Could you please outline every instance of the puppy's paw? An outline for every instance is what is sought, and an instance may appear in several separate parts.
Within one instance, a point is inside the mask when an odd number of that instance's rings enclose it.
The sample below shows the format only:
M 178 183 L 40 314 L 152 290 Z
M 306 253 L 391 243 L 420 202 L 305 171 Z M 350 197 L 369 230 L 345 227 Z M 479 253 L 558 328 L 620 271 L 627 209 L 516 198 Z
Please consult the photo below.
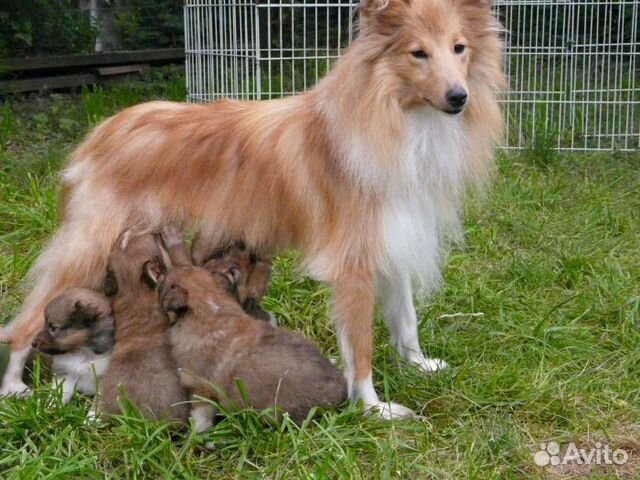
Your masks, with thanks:
M 276 327 L 278 326 L 278 320 L 276 316 L 273 313 L 269 312 L 268 313 L 268 318 L 269 318 L 268 322 L 271 326 Z
M 367 413 L 379 415 L 383 420 L 399 420 L 412 418 L 416 415 L 412 410 L 399 404 L 392 402 L 387 402 L 379 401 L 372 404 L 365 404 L 364 406 Z
M 10 380 L 5 378 L 0 389 L 0 397 L 9 397 L 26 398 L 32 394 L 32 390 L 25 384 L 20 380 Z

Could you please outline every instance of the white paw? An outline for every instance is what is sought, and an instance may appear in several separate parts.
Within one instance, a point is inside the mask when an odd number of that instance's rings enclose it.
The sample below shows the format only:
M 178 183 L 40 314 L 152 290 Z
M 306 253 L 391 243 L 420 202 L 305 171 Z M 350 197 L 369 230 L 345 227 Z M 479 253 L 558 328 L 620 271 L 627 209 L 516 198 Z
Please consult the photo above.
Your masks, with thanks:
M 426 373 L 433 373 L 444 370 L 448 368 L 448 364 L 443 360 L 434 358 L 430 358 L 426 357 L 421 353 L 415 353 L 407 356 L 406 360 L 417 367 L 417 368 Z
M 14 396 L 18 398 L 24 398 L 29 396 L 32 394 L 32 390 L 25 384 L 21 381 L 8 381 L 5 379 L 0 390 L 0 397 L 9 397 Z
M 105 421 L 104 417 L 100 416 L 100 413 L 96 412 L 92 407 L 87 413 L 87 415 L 84 419 L 84 424 L 89 427 L 101 427 L 108 424 Z
M 399 404 L 390 402 L 379 401 L 373 404 L 365 404 L 365 408 L 367 412 L 376 414 L 385 420 L 393 420 L 408 419 L 414 417 L 415 413 L 410 409 Z
M 276 316 L 273 313 L 269 312 L 268 311 L 269 320 L 268 322 L 271 326 L 276 327 L 278 326 L 278 320 Z

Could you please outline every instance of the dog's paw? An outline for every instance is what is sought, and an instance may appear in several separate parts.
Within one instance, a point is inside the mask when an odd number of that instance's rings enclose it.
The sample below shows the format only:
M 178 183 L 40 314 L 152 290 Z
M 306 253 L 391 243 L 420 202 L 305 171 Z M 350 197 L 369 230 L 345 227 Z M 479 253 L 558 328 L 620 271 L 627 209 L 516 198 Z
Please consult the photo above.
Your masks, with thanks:
M 0 390 L 0 397 L 11 397 L 24 398 L 29 396 L 32 394 L 32 390 L 25 384 L 19 380 L 9 381 L 5 379 Z
M 434 358 L 430 358 L 426 357 L 421 353 L 418 353 L 407 356 L 406 360 L 415 366 L 420 370 L 425 373 L 433 373 L 448 369 L 448 364 L 443 360 Z
M 415 414 L 411 409 L 396 403 L 379 401 L 372 404 L 365 404 L 366 413 L 379 415 L 383 420 L 398 420 L 414 418 Z
M 268 311 L 268 315 L 269 319 L 268 322 L 271 326 L 276 327 L 278 326 L 278 320 L 276 316 L 273 313 L 269 312 Z

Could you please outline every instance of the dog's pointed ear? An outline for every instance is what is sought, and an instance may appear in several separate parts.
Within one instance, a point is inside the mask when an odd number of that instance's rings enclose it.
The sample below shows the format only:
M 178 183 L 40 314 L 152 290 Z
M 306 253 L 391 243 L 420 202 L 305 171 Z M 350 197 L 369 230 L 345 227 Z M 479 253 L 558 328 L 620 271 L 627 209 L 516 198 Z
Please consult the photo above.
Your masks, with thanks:
M 362 16 L 366 17 L 370 17 L 377 14 L 382 12 L 395 6 L 406 6 L 411 5 L 411 0 L 360 0 L 360 4 L 358 8 Z
M 155 288 L 164 276 L 166 273 L 166 267 L 164 263 L 161 258 L 156 256 L 153 259 L 146 262 L 143 267 L 142 280 L 151 288 Z

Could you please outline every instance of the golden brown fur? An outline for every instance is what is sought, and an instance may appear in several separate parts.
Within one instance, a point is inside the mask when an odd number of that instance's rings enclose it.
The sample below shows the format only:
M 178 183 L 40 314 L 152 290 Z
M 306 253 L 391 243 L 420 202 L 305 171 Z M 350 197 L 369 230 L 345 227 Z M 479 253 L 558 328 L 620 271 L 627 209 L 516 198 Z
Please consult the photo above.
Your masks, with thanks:
M 198 231 L 211 248 L 228 238 L 241 238 L 262 253 L 291 247 L 299 249 L 312 276 L 331 283 L 335 296 L 334 309 L 351 398 L 362 398 L 366 406 L 380 409 L 385 416 L 408 414 L 407 409 L 379 402 L 371 381 L 372 319 L 377 286 L 392 338 L 401 355 L 429 372 L 445 364 L 425 358 L 419 350 L 416 318 L 411 297 L 411 279 L 418 280 L 426 291 L 438 285 L 441 252 L 446 239 L 457 232 L 461 195 L 466 185 L 483 183 L 492 169 L 492 147 L 500 137 L 502 124 L 495 93 L 505 83 L 500 65 L 501 46 L 487 0 L 362 0 L 360 34 L 328 75 L 312 90 L 291 98 L 260 102 L 219 101 L 205 106 L 155 101 L 127 109 L 98 126 L 76 150 L 62 176 L 65 193 L 61 227 L 31 273 L 37 283 L 11 327 L 14 372 L 19 368 L 23 350 L 40 326 L 42 309 L 57 292 L 75 286 L 97 287 L 112 245 L 121 232 L 140 221 L 155 227 L 169 221 Z M 448 115 L 448 94 L 454 87 L 469 92 L 465 110 L 457 116 Z M 15 392 L 21 384 L 12 380 L 2 390 Z M 457 54 L 459 44 L 467 48 Z
M 162 258 L 162 253 L 154 235 L 146 234 L 129 239 L 126 246 L 117 245 L 109 258 L 105 290 L 111 296 L 116 323 L 116 341 L 111 361 L 102 381 L 101 396 L 97 410 L 116 414 L 121 412 L 119 403 L 122 388 L 131 403 L 140 409 L 141 413 L 147 418 L 186 421 L 189 409 L 186 403 L 187 397 L 179 382 L 176 365 L 172 357 L 168 336 L 169 320 L 159 305 L 155 284 L 165 268 Z

